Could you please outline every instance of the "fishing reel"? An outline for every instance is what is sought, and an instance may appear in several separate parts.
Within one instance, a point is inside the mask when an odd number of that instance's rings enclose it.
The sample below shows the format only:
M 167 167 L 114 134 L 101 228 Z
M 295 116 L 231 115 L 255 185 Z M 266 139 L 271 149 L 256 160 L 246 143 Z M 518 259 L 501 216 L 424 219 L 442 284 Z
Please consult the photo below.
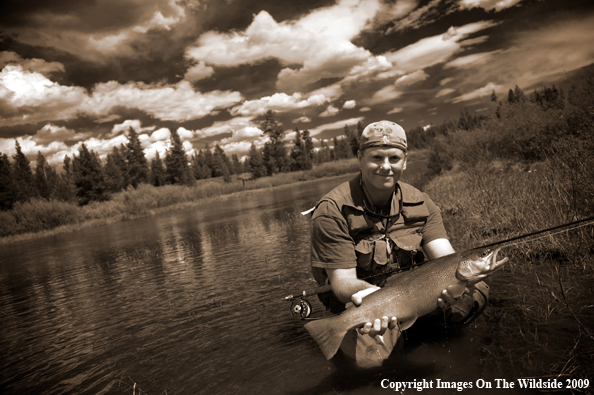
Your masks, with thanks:
M 299 297 L 292 300 L 290 307 L 290 311 L 292 316 L 296 319 L 303 320 L 310 316 L 312 311 L 312 307 L 309 301 L 305 299 Z

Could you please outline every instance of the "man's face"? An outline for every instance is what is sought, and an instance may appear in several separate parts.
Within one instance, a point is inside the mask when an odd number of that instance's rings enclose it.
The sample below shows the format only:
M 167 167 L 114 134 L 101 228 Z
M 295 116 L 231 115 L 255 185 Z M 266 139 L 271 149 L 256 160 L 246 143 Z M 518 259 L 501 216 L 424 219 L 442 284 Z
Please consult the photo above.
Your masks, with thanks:
M 364 150 L 363 154 L 358 153 L 359 166 L 362 174 L 362 180 L 371 193 L 373 189 L 382 190 L 394 189 L 396 183 L 400 178 L 403 172 L 406 168 L 406 154 L 402 149 L 386 147 L 372 147 Z

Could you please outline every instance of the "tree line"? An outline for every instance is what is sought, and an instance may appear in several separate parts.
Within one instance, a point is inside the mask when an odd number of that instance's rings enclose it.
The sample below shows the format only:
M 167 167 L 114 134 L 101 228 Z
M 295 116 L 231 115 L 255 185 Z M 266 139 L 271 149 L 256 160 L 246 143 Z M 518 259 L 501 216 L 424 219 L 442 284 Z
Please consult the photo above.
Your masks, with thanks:
M 146 159 L 137 133 L 131 127 L 127 132 L 128 143 L 113 147 L 103 162 L 97 153 L 83 143 L 72 157 L 65 156 L 60 174 L 50 165 L 42 153 L 38 152 L 34 169 L 29 160 L 23 153 L 20 144 L 15 140 L 15 154 L 10 162 L 9 156 L 0 152 L 0 210 L 10 210 L 15 204 L 35 198 L 64 201 L 85 205 L 93 201 L 107 201 L 112 194 L 147 183 L 157 187 L 170 184 L 192 185 L 198 180 L 221 176 L 226 182 L 231 181 L 233 175 L 249 174 L 252 179 L 283 172 L 309 170 L 315 164 L 352 157 L 358 145 L 358 136 L 363 131 L 360 122 L 355 131 L 350 131 L 345 124 L 344 135 L 333 139 L 333 148 L 324 141 L 320 149 L 315 151 L 309 130 L 300 131 L 296 128 L 292 149 L 287 150 L 284 141 L 285 134 L 283 126 L 269 110 L 260 126 L 269 139 L 260 150 L 253 143 L 243 164 L 235 153 L 229 158 L 218 144 L 212 150 L 208 146 L 190 156 L 186 152 L 177 131 L 171 131 L 170 147 L 162 159 L 158 152 L 150 162 Z
M 284 143 L 285 133 L 282 124 L 274 118 L 274 114 L 269 110 L 260 126 L 269 139 L 260 150 L 252 143 L 245 162 L 247 172 L 251 173 L 252 178 L 257 178 L 283 172 L 309 170 L 315 165 L 326 162 L 354 157 L 358 148 L 358 140 L 363 130 L 362 123 L 358 123 L 356 130 L 351 130 L 345 125 L 343 135 L 333 137 L 333 147 L 325 141 L 320 142 L 321 146 L 318 150 L 314 150 L 313 142 L 308 130 L 301 131 L 295 127 L 295 138 L 291 149 L 288 153 Z

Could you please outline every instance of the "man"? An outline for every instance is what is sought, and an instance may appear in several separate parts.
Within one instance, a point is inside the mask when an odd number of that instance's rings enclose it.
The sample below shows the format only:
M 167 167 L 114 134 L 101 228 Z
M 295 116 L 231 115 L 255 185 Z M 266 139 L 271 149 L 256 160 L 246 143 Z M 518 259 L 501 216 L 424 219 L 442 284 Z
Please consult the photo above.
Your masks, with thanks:
M 364 297 L 377 290 L 385 284 L 387 277 L 380 274 L 422 262 L 425 255 L 431 259 L 454 253 L 445 231 L 439 210 L 427 195 L 407 184 L 399 181 L 407 163 L 407 142 L 405 132 L 400 125 L 386 120 L 369 124 L 361 135 L 358 154 L 360 174 L 348 182 L 342 184 L 330 192 L 318 202 L 312 216 L 312 243 L 311 260 L 313 276 L 320 285 L 330 284 L 333 292 L 319 296 L 321 300 L 332 313 L 340 313 L 351 303 L 359 305 Z M 356 361 L 359 366 L 366 367 L 379 366 L 390 354 L 400 335 L 396 317 L 383 316 L 348 333 L 341 346 L 343 353 Z M 440 318 L 447 317 L 445 325 L 466 325 L 479 315 L 487 304 L 488 286 L 484 283 L 479 283 L 457 300 L 445 290 L 438 302 Z

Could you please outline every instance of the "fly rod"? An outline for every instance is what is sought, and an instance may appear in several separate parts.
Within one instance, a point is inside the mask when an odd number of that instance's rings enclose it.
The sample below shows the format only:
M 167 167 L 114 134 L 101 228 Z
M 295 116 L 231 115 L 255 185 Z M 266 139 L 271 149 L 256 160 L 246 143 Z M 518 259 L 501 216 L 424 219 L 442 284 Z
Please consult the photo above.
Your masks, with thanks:
M 537 240 L 543 237 L 551 236 L 594 224 L 594 216 L 570 222 L 545 229 L 517 236 L 504 240 L 478 247 L 472 248 L 473 249 L 481 249 L 499 246 L 508 247 L 517 245 Z M 331 284 L 325 285 L 310 289 L 305 290 L 299 293 L 289 295 L 283 298 L 283 300 L 292 301 L 297 298 L 316 295 L 332 291 L 331 290 Z M 425 261 L 394 270 L 376 274 L 362 278 L 360 280 L 366 280 L 372 278 L 383 276 L 388 276 L 402 272 L 424 264 L 429 261 Z M 511 243 L 511 242 L 534 236 L 541 235 L 548 232 L 552 232 L 558 230 L 560 231 L 543 236 L 534 238 L 516 243 Z M 508 243 L 512 244 L 504 245 Z

